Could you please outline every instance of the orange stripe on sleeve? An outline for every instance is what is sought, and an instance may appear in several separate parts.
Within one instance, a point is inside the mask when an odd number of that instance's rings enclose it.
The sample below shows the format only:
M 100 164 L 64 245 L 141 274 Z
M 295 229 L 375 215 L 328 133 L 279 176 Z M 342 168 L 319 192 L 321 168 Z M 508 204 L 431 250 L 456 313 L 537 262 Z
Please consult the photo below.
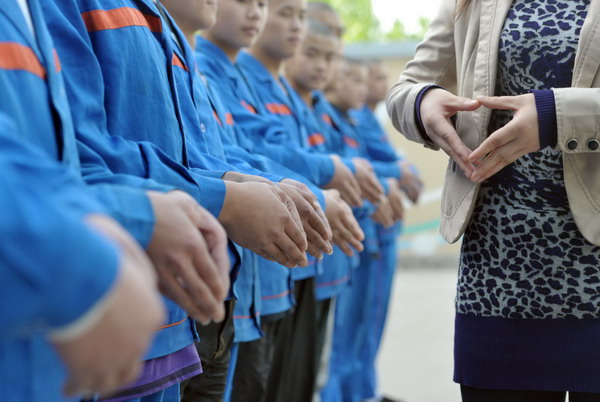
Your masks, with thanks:
M 8 70 L 22 70 L 33 74 L 45 80 L 46 75 L 46 71 L 31 48 L 14 42 L 0 42 L 0 68 Z
M 349 146 L 353 148 L 358 148 L 359 146 L 358 142 L 354 139 L 350 137 L 346 136 L 344 136 L 344 142 Z
M 232 126 L 234 125 L 234 119 L 231 113 L 227 113 L 225 114 L 226 124 Z
M 257 113 L 255 108 L 251 105 L 244 101 L 241 101 L 242 106 L 252 113 L 252 114 L 256 114 Z
M 317 146 L 322 144 L 325 143 L 325 139 L 323 135 L 319 133 L 314 133 L 308 137 L 308 142 L 310 146 Z
M 272 114 L 281 115 L 292 115 L 291 111 L 286 105 L 274 103 L 269 103 L 271 104 L 266 104 L 266 107 L 268 111 Z
M 125 7 L 109 10 L 95 10 L 86 12 L 81 14 L 88 31 L 93 32 L 105 30 L 110 30 L 135 26 L 148 28 L 150 31 L 158 33 L 162 32 L 162 24 L 160 18 L 151 15 L 145 14 L 134 8 Z
M 331 118 L 328 114 L 324 113 L 323 113 L 321 117 L 324 122 L 330 126 L 333 126 L 333 122 Z

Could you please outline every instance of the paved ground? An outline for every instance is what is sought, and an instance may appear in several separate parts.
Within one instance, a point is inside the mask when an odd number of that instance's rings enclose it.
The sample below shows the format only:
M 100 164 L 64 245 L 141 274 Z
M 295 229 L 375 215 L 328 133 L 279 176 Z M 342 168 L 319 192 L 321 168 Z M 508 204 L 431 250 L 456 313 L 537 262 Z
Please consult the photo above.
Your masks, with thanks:
M 398 269 L 388 324 L 378 362 L 381 382 L 380 387 L 384 395 L 408 402 L 460 402 L 458 386 L 452 382 L 452 368 L 453 324 L 454 314 L 453 301 L 455 294 L 456 268 L 419 268 L 412 267 Z

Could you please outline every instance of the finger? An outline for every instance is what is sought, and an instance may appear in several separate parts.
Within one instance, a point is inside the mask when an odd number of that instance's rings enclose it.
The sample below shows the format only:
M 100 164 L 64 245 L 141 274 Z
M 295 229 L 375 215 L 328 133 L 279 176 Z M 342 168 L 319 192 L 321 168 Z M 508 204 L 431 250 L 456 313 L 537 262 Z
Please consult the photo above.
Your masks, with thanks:
M 290 258 L 275 244 L 271 244 L 271 245 L 264 249 L 264 253 L 271 256 L 272 260 L 288 268 L 294 268 L 299 265 Z
M 475 100 L 470 98 L 460 97 L 455 96 L 448 104 L 448 105 L 454 113 L 460 111 L 473 111 L 479 108 L 481 105 L 479 98 Z
M 208 323 L 210 320 L 208 315 L 197 307 L 192 298 L 182 286 L 180 282 L 171 274 L 163 274 L 161 277 L 160 286 L 164 293 L 179 305 L 197 321 L 204 323 Z
M 358 207 L 362 205 L 362 200 L 360 194 L 360 189 L 355 188 L 349 181 L 342 186 L 340 190 L 340 194 L 343 200 L 344 200 L 349 204 L 354 207 Z
M 348 243 L 343 240 L 340 234 L 336 231 L 334 231 L 333 240 L 336 245 L 341 249 L 343 253 L 349 257 L 351 257 L 355 254 L 352 248 Z
M 382 187 L 378 187 L 371 182 L 367 184 L 365 190 L 365 197 L 371 202 L 375 204 L 379 203 L 381 200 L 381 198 L 384 194 Z
M 308 218 L 308 221 L 311 227 L 318 232 L 319 236 L 326 242 L 330 240 L 331 234 L 329 224 L 327 219 L 324 215 L 320 207 L 318 208 L 313 208 L 312 212 Z M 326 252 L 328 251 L 322 250 Z
M 344 214 L 341 220 L 342 225 L 350 232 L 352 237 L 356 239 L 360 242 L 365 239 L 365 235 L 361 227 L 352 214 Z
M 476 149 L 469 155 L 469 162 L 477 166 L 485 157 L 496 149 L 514 140 L 515 138 L 515 133 L 510 122 L 508 124 L 494 132 Z
M 308 244 L 308 246 L 307 253 L 316 258 L 319 260 L 321 260 L 323 259 L 323 255 L 319 248 L 309 241 Z
M 224 311 L 223 302 L 227 295 L 229 289 L 222 286 L 216 266 L 205 258 L 200 261 L 195 258 L 193 269 L 182 270 L 181 276 L 185 284 L 185 288 L 187 292 L 191 297 L 198 309 L 204 312 L 208 317 L 216 322 L 220 322 L 224 317 Z
M 220 272 L 220 279 L 224 287 L 229 288 L 229 270 L 230 266 L 229 257 L 227 249 L 228 240 L 227 235 L 224 229 L 214 217 L 198 204 L 192 215 L 193 221 L 200 230 L 205 240 L 207 246 L 212 257 Z
M 298 231 L 293 225 L 288 225 L 285 229 L 285 234 L 288 236 L 284 236 L 281 240 L 276 242 L 276 244 L 296 265 L 304 267 L 307 263 L 306 251 L 308 247 L 308 244 L 305 233 Z
M 332 250 L 331 250 L 329 242 L 323 239 L 319 233 L 311 227 L 308 227 L 306 230 L 307 239 L 308 243 L 308 247 L 307 252 L 316 257 L 318 257 L 312 253 L 316 250 L 320 254 L 325 253 L 330 254 Z M 311 251 L 311 247 L 314 249 Z
M 319 217 L 324 224 L 325 225 L 326 233 L 322 234 L 323 238 L 329 242 L 332 240 L 332 233 L 330 224 L 327 218 L 325 213 L 319 204 L 316 204 L 315 209 L 316 212 Z
M 418 199 L 418 190 L 409 184 L 406 184 L 401 187 L 404 192 L 413 203 L 416 203 Z
M 318 249 L 327 254 L 331 254 L 332 250 L 331 246 L 328 240 L 325 236 L 331 232 L 328 229 L 328 224 L 326 225 L 319 215 L 315 211 L 308 219 L 309 227 L 305 228 L 306 237 L 308 241 L 313 243 Z
M 465 174 L 468 178 L 472 174 L 473 168 L 468 161 L 468 158 L 471 152 L 462 142 L 452 126 L 448 121 L 444 120 L 431 127 L 431 132 L 437 136 L 437 145 L 447 154 L 453 159 Z
M 201 252 L 203 251 L 199 248 L 193 250 L 192 259 L 194 272 L 185 272 L 182 276 L 186 281 L 188 289 L 196 291 L 210 292 L 218 302 L 224 300 L 228 293 L 229 289 L 229 277 L 223 278 L 222 275 L 223 270 L 219 268 L 212 258 L 212 256 L 206 252 Z
M 502 96 L 494 97 L 482 96 L 478 96 L 477 99 L 481 105 L 491 109 L 510 110 L 516 110 L 518 107 L 518 101 L 515 97 L 511 96 Z
M 308 246 L 307 241 L 306 234 L 304 231 L 302 221 L 300 217 L 297 209 L 295 205 L 291 199 L 287 195 L 284 202 L 292 218 L 292 223 L 286 227 L 286 233 L 294 242 L 301 250 L 306 251 Z
M 497 173 L 505 167 L 515 161 L 523 155 L 522 151 L 516 147 L 509 147 L 508 145 L 495 151 L 489 156 L 481 167 L 475 170 L 471 179 L 473 182 L 480 183 L 486 180 Z
M 278 262 L 274 257 L 267 253 L 263 250 L 253 250 L 253 252 L 265 259 L 272 262 Z
M 352 230 L 352 229 L 342 225 L 337 228 L 339 237 L 342 243 L 347 243 L 359 252 L 363 250 L 363 246 L 362 243 Z

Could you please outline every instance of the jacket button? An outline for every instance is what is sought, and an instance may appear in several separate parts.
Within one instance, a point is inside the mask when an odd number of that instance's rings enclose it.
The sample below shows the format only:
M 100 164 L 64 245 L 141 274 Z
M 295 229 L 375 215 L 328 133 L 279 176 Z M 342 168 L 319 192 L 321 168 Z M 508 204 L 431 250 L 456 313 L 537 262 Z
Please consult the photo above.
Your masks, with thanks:
M 572 150 L 576 150 L 579 144 L 577 140 L 575 139 L 571 139 L 566 142 L 567 149 Z
M 201 123 L 200 128 L 202 133 L 205 133 L 206 131 L 206 125 L 203 123 Z
M 592 139 L 587 142 L 587 146 L 589 150 L 595 151 L 599 149 L 600 147 L 600 142 L 596 139 Z

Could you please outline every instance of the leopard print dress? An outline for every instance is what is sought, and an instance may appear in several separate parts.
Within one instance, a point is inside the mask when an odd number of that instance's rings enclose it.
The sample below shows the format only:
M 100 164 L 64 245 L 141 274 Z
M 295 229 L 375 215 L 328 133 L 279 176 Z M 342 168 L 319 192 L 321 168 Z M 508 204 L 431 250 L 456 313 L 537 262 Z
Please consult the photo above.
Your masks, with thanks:
M 579 390 L 586 392 L 600 392 L 600 377 L 594 381 L 596 385 L 582 385 L 585 380 L 557 385 L 554 377 L 562 379 L 570 375 L 558 369 L 551 373 L 546 372 L 546 364 L 567 367 L 581 365 L 600 354 L 556 353 L 552 350 L 566 342 L 589 342 L 590 332 L 584 334 L 578 327 L 589 323 L 597 340 L 591 347 L 600 347 L 600 248 L 589 243 L 578 230 L 571 212 L 563 178 L 562 152 L 551 148 L 546 148 L 521 158 L 501 171 L 482 185 L 472 219 L 466 231 L 462 244 L 456 302 L 457 318 L 455 353 L 455 380 L 466 385 L 502 389 Z M 542 90 L 570 86 L 580 31 L 585 19 L 590 0 L 515 0 L 507 14 L 500 41 L 496 96 L 510 96 L 524 94 L 533 89 Z M 492 113 L 489 134 L 509 123 L 514 112 L 497 110 Z M 476 365 L 482 370 L 500 364 L 503 370 L 492 369 L 497 378 L 490 380 L 477 375 L 465 375 L 465 365 Z M 528 381 L 512 378 L 523 366 L 536 368 Z M 511 338 L 520 337 L 514 346 L 527 352 L 520 354 L 511 349 Z M 560 331 L 564 331 L 564 339 L 554 339 Z M 482 341 L 473 342 L 473 337 L 485 337 Z M 550 339 L 544 333 L 551 332 Z

